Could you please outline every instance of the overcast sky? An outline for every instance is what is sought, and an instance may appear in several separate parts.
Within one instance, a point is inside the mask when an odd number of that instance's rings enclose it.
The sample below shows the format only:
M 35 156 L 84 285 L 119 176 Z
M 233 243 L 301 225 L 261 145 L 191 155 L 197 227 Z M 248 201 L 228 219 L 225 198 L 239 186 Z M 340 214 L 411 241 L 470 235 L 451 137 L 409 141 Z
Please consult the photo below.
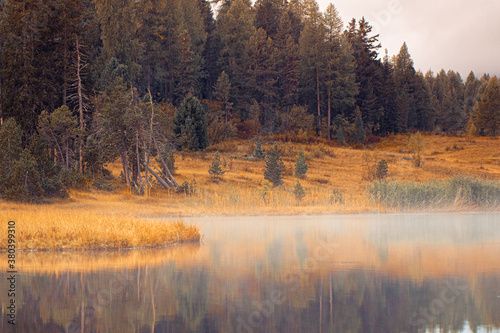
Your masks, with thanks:
M 353 17 L 358 19 L 364 16 L 380 35 L 382 46 L 381 52 L 382 57 L 387 47 L 390 56 L 398 53 L 402 43 L 406 41 L 416 69 L 421 69 L 424 73 L 431 68 L 435 73 L 443 68 L 458 71 L 464 80 L 472 69 L 478 77 L 485 73 L 500 76 L 500 0 L 456 0 L 452 1 L 440 0 L 318 0 L 322 12 L 331 1 L 336 6 L 346 26 Z

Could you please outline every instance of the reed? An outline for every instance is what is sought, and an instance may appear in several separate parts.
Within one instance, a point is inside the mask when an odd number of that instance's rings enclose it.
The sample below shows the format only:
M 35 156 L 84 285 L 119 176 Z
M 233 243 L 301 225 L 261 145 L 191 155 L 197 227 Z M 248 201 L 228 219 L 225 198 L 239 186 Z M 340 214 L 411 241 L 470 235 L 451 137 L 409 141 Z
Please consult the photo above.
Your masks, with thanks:
M 26 209 L 21 206 L 14 210 L 1 210 L 0 215 L 0 220 L 5 221 L 12 220 L 16 221 L 16 249 L 21 250 L 112 249 L 160 247 L 176 243 L 191 242 L 196 242 L 200 240 L 199 228 L 195 226 L 190 226 L 181 221 L 177 221 L 169 223 L 143 219 L 128 215 L 105 215 L 94 213 L 90 210 L 53 209 L 49 206 L 31 206 Z M 7 233 L 3 231 L 0 235 L 0 249 L 7 249 Z
M 368 196 L 371 200 L 389 207 L 406 208 L 453 207 L 466 207 L 497 208 L 500 206 L 500 181 L 492 180 L 478 179 L 470 177 L 454 177 L 454 178 L 442 181 L 433 180 L 421 183 L 412 182 L 382 181 L 376 181 L 367 187 Z

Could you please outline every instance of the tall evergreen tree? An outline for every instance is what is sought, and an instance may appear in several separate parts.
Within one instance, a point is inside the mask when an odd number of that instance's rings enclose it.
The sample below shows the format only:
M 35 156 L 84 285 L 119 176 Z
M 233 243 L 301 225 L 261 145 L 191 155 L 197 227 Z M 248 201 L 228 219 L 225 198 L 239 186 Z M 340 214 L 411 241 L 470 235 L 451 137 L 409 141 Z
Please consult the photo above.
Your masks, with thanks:
M 383 89 L 382 82 L 382 65 L 378 58 L 378 50 L 381 46 L 378 40 L 379 35 L 372 35 L 372 26 L 363 18 L 358 22 L 354 19 L 348 24 L 347 31 L 348 38 L 353 50 L 353 54 L 357 64 L 356 69 L 356 80 L 359 85 L 359 93 L 357 97 L 356 105 L 360 108 L 365 126 L 376 130 L 379 126 L 380 120 L 383 114 L 383 107 L 379 98 Z
M 343 114 L 349 111 L 353 106 L 355 102 L 355 98 L 358 93 L 358 85 L 356 82 L 355 70 L 356 66 L 351 46 L 345 35 L 341 35 L 343 24 L 336 8 L 331 3 L 325 11 L 324 18 L 327 33 L 326 48 L 326 53 L 327 57 L 325 70 L 327 97 L 327 138 L 331 140 L 331 128 L 332 118 L 337 114 Z
M 395 58 L 394 73 L 394 78 L 397 89 L 397 98 L 399 107 L 398 118 L 398 126 L 399 132 L 404 132 L 414 127 L 416 122 L 416 112 L 414 103 L 414 92 L 415 70 L 413 66 L 413 61 L 410 56 L 406 42 L 402 46 L 399 53 Z
M 494 136 L 498 135 L 500 128 L 500 82 L 496 76 L 491 78 L 489 82 L 481 96 L 481 100 L 476 103 L 475 110 L 476 121 L 475 121 L 477 129 L 482 133 L 486 135 Z
M 101 31 L 101 35 L 103 46 L 101 55 L 104 63 L 106 63 L 113 58 L 117 59 L 119 63 L 127 67 L 129 75 L 129 80 L 135 85 L 138 81 L 141 67 L 140 64 L 144 49 L 142 41 L 139 38 L 140 18 L 137 11 L 136 1 L 131 0 L 96 0 L 95 2 L 97 16 L 99 20 Z
M 54 30 L 50 29 L 50 24 L 54 17 L 55 8 L 46 1 L 26 0 L 21 1 L 13 0 L 8 0 L 3 2 L 1 6 L 2 18 L 0 22 L 0 66 L 2 101 L 2 118 L 14 117 L 23 130 L 25 138 L 35 132 L 37 117 L 43 109 L 54 109 L 58 103 L 58 99 L 61 95 L 59 90 L 60 84 L 56 81 L 57 75 L 57 67 L 53 65 L 61 56 L 55 54 L 57 43 L 54 34 Z
M 231 86 L 228 75 L 223 71 L 217 80 L 214 91 L 214 95 L 217 101 L 222 102 L 222 110 L 224 114 L 225 122 L 227 123 L 229 119 L 231 110 L 233 103 L 229 102 L 229 97 Z
M 301 95 L 303 104 L 309 105 L 311 111 L 315 113 L 317 118 L 317 131 L 320 135 L 322 124 L 321 99 L 321 92 L 324 84 L 325 64 L 326 30 L 321 12 L 319 10 L 319 6 L 315 0 L 309 0 L 305 2 L 304 11 L 305 9 L 304 28 L 299 40 L 301 61 Z
M 255 28 L 257 29 L 261 28 L 265 30 L 270 38 L 274 39 L 278 32 L 281 18 L 285 8 L 285 2 L 282 0 L 257 0 L 254 5 L 255 15 Z
M 293 36 L 292 17 L 289 11 L 285 11 L 282 15 L 276 37 L 275 43 L 278 53 L 276 62 L 276 66 L 278 74 L 278 81 L 277 83 L 279 91 L 280 103 L 281 108 L 285 110 L 287 116 L 289 114 L 292 106 L 297 103 L 297 94 L 299 82 L 299 46 Z M 283 126 L 286 130 L 288 126 L 286 123 Z
M 390 133 L 396 133 L 399 131 L 398 120 L 397 90 L 394 78 L 394 71 L 393 64 L 389 60 L 386 49 L 386 54 L 384 58 L 382 76 L 383 88 L 381 96 L 381 102 L 383 109 L 383 115 L 381 121 L 381 125 L 380 132 L 382 135 L 386 135 Z
M 281 157 L 281 154 L 278 149 L 277 144 L 275 144 L 273 148 L 269 149 L 267 153 L 265 158 L 266 164 L 266 168 L 264 172 L 264 178 L 269 181 L 273 183 L 274 186 L 278 186 L 283 184 L 282 175 L 284 168 L 284 163 Z
M 182 148 L 193 150 L 201 150 L 207 147 L 209 144 L 207 128 L 207 111 L 196 97 L 189 95 L 183 100 L 176 113 L 174 119 L 174 132 L 180 141 Z
M 276 85 L 278 77 L 276 67 L 277 55 L 278 53 L 271 38 L 267 37 L 267 32 L 260 27 L 249 40 L 247 47 L 247 56 L 249 68 L 248 70 L 249 78 L 249 86 L 252 90 L 257 101 L 260 105 L 263 111 L 263 119 L 265 128 L 267 133 L 272 133 L 276 124 L 277 116 L 275 112 L 275 105 L 278 94 Z
M 465 117 L 469 117 L 473 110 L 474 105 L 480 98 L 479 90 L 481 83 L 476 77 L 472 70 L 467 77 L 465 84 L 464 95 L 464 109 Z
M 217 21 L 217 26 L 216 30 L 221 42 L 221 50 L 219 60 L 220 69 L 227 73 L 232 84 L 232 90 L 231 97 L 234 102 L 237 109 L 246 109 L 250 103 L 250 96 L 248 96 L 247 87 L 248 76 L 247 75 L 248 65 L 245 51 L 249 38 L 255 33 L 254 22 L 254 13 L 248 1 L 242 0 L 235 0 L 231 2 L 229 9 L 220 11 Z

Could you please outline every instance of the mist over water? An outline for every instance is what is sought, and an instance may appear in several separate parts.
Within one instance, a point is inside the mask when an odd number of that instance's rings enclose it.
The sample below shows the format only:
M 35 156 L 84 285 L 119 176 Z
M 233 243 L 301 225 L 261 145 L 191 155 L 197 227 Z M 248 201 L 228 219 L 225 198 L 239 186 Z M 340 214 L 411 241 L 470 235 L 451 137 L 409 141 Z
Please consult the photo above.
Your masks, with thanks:
M 447 332 L 498 332 L 500 325 L 500 214 L 396 214 L 392 215 L 368 215 L 189 218 L 187 222 L 199 225 L 204 236 L 204 243 L 164 249 L 94 253 L 19 253 L 19 261 L 17 331 L 24 332 L 307 332 L 431 332 L 439 330 Z M 4 319 L 0 327 L 2 332 L 9 330 Z

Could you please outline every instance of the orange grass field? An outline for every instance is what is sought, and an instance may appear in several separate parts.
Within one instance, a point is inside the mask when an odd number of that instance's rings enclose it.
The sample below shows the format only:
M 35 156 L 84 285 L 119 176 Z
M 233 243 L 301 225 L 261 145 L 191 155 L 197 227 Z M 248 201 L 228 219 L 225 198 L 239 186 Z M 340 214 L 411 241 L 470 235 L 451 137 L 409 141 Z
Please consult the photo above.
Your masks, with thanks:
M 381 158 L 388 162 L 388 179 L 404 182 L 409 181 L 423 182 L 434 179 L 443 180 L 458 176 L 469 176 L 500 181 L 500 140 L 482 137 L 469 140 L 465 138 L 430 135 L 424 135 L 423 165 L 418 168 L 413 166 L 411 153 L 407 153 L 408 135 L 398 135 L 383 139 L 379 143 L 360 149 L 332 146 L 325 144 L 301 144 L 278 141 L 278 147 L 282 152 L 285 165 L 284 185 L 278 188 L 272 188 L 264 196 L 263 187 L 265 160 L 251 160 L 255 145 L 253 141 L 232 141 L 209 147 L 205 152 L 180 152 L 175 155 L 177 171 L 174 175 L 179 183 L 196 180 L 198 192 L 195 196 L 175 193 L 158 188 L 154 189 L 148 197 L 138 196 L 120 184 L 122 190 L 111 194 L 79 192 L 72 192 L 73 203 L 65 203 L 70 207 L 85 203 L 112 211 L 124 206 L 135 214 L 150 216 L 250 215 L 275 214 L 310 214 L 388 212 L 389 209 L 368 201 L 365 188 L 370 184 L 367 163 L 374 166 Z M 300 181 L 306 192 L 305 198 L 298 204 L 292 192 L 298 179 L 293 176 L 297 155 L 302 148 L 305 152 L 308 166 L 307 178 Z M 208 172 L 215 150 L 220 152 L 221 160 L 225 160 L 224 173 L 220 182 L 213 181 Z M 337 189 L 343 196 L 344 204 L 331 203 L 332 191 Z M 107 166 L 116 177 L 121 171 L 121 164 L 118 162 Z M 263 139 L 264 152 L 271 147 L 274 141 Z M 463 207 L 447 207 L 446 210 L 463 210 Z
M 410 155 L 407 151 L 408 135 L 395 135 L 361 149 L 323 144 L 302 144 L 278 141 L 285 165 L 284 186 L 263 190 L 265 161 L 251 159 L 255 145 L 253 141 L 232 141 L 212 146 L 203 152 L 180 152 L 175 154 L 177 171 L 174 175 L 179 183 L 196 179 L 197 195 L 187 195 L 154 187 L 147 196 L 140 196 L 120 182 L 119 176 L 121 170 L 119 161 L 106 166 L 115 177 L 109 182 L 119 188 L 111 192 L 94 190 L 70 190 L 70 199 L 55 199 L 48 203 L 32 205 L 0 201 L 0 220 L 16 220 L 18 249 L 111 248 L 156 246 L 185 241 L 196 241 L 200 239 L 198 228 L 178 222 L 174 224 L 155 223 L 155 218 L 176 218 L 184 216 L 223 215 L 308 214 L 395 212 L 394 208 L 386 208 L 369 201 L 365 188 L 371 181 L 368 176 L 368 169 L 382 159 L 388 162 L 388 179 L 404 182 L 412 180 L 418 182 L 447 179 L 457 176 L 469 176 L 500 181 L 500 141 L 494 138 L 478 137 L 473 139 L 435 135 L 424 135 L 424 148 L 421 168 L 414 167 Z M 297 202 L 292 192 L 297 180 L 293 175 L 296 158 L 301 148 L 305 151 L 308 167 L 307 178 L 299 179 L 306 192 L 306 196 L 301 202 Z M 207 173 L 215 151 L 220 151 L 221 159 L 225 160 L 224 174 L 219 182 L 214 182 Z M 335 189 L 343 195 L 343 204 L 332 202 L 331 197 Z M 264 152 L 274 144 L 271 139 L 262 139 Z M 6 233 L 0 233 L 0 248 L 6 248 Z M 471 210 L 475 207 L 447 207 L 442 210 Z

